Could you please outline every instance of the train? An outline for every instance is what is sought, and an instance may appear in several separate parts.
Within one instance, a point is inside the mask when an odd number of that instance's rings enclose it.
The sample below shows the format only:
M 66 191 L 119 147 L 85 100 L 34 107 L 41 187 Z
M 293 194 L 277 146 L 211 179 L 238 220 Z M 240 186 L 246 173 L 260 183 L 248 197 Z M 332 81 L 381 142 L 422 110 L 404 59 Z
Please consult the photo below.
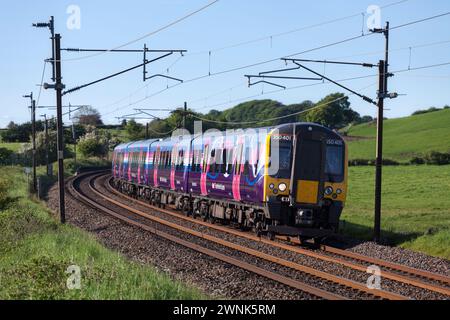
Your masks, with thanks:
M 318 124 L 310 123 L 289 123 L 270 127 L 208 132 L 196 134 L 174 134 L 170 138 L 136 141 L 118 145 L 113 151 L 112 162 L 113 186 L 122 193 L 142 199 L 155 206 L 162 207 L 170 206 L 187 216 L 191 216 L 215 223 L 220 222 L 256 232 L 260 236 L 266 236 L 272 239 L 279 235 L 298 238 L 301 242 L 311 239 L 319 242 L 337 231 L 347 195 L 348 149 L 346 142 L 337 132 Z

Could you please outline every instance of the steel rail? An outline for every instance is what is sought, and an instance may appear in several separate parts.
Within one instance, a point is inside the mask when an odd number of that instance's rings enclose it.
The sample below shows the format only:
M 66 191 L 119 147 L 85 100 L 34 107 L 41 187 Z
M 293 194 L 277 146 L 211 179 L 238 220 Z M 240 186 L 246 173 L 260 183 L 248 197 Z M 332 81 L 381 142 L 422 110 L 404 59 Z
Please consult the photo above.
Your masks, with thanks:
M 225 255 L 218 252 L 179 238 L 147 225 L 124 216 L 96 202 L 74 188 L 74 181 L 85 177 L 89 174 L 77 176 L 68 182 L 68 188 L 73 197 L 94 208 L 110 215 L 122 221 L 152 233 L 160 237 L 185 247 L 214 258 L 247 271 L 261 276 L 318 297 L 329 300 L 348 300 L 347 298 L 342 296 L 319 289 L 299 281 L 274 273 L 240 260 Z
M 351 252 L 330 246 L 322 245 L 321 248 L 324 252 L 328 252 L 348 257 L 357 260 L 359 260 L 378 265 L 381 265 L 385 267 L 403 272 L 416 276 L 438 281 L 448 284 L 450 284 L 450 277 L 411 267 L 388 261 L 362 255 L 357 253 Z M 447 290 L 445 294 L 450 295 L 450 290 Z
M 272 241 L 262 238 L 240 231 L 202 221 L 197 220 L 166 209 L 159 208 L 142 201 L 133 198 L 123 194 L 111 187 L 110 183 L 107 184 L 108 190 L 151 209 L 163 212 L 172 216 L 213 229 L 244 238 L 270 245 L 293 252 L 333 263 L 337 263 L 350 268 L 363 272 L 367 272 L 367 266 L 351 262 L 347 260 L 328 256 L 323 254 L 285 244 Z M 388 268 L 413 275 L 417 277 L 424 277 L 433 280 L 440 281 L 446 283 L 450 283 L 450 278 L 445 276 L 417 269 L 362 255 L 331 247 L 327 246 L 322 246 L 323 251 L 341 255 L 350 258 Z M 435 292 L 450 296 L 450 289 L 427 282 L 420 279 L 409 277 L 384 270 L 382 273 L 382 277 L 395 281 L 400 282 Z M 293 242 L 298 243 L 298 241 Z
M 91 191 L 100 197 L 107 201 L 134 213 L 140 216 L 158 223 L 180 231 L 238 251 L 263 259 L 267 261 L 305 273 L 343 286 L 361 291 L 384 299 L 397 300 L 406 300 L 408 298 L 398 294 L 378 289 L 370 289 L 365 284 L 361 284 L 352 280 L 347 279 L 333 275 L 280 258 L 246 247 L 188 228 L 179 225 L 146 213 L 115 200 L 103 194 L 91 186 Z M 157 208 L 151 206 L 152 209 L 178 216 L 180 216 L 165 209 Z

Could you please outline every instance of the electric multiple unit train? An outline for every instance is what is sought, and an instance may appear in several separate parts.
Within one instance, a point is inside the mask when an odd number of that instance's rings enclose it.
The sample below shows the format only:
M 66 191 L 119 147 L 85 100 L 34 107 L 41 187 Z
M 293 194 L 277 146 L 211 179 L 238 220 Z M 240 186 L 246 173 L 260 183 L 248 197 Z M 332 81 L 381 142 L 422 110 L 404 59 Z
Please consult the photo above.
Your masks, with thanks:
M 144 199 L 153 205 L 162 206 L 172 206 L 187 215 L 237 225 L 246 229 L 252 229 L 259 235 L 265 234 L 272 238 L 276 235 L 298 236 L 301 241 L 310 238 L 321 239 L 338 230 L 340 216 L 345 203 L 347 192 L 347 147 L 343 138 L 333 131 L 317 124 L 307 123 L 292 123 L 272 127 L 200 134 L 134 142 L 119 145 L 113 150 L 112 171 L 115 187 L 123 193 Z

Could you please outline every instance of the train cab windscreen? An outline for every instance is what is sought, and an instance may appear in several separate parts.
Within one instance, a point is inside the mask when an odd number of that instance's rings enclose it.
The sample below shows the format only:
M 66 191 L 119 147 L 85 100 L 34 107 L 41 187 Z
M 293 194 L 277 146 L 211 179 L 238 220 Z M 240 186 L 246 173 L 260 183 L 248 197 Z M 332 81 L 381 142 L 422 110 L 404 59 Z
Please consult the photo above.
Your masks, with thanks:
M 335 145 L 327 145 L 326 151 L 325 173 L 328 177 L 328 181 L 333 182 L 338 182 L 342 181 L 344 173 L 344 147 Z

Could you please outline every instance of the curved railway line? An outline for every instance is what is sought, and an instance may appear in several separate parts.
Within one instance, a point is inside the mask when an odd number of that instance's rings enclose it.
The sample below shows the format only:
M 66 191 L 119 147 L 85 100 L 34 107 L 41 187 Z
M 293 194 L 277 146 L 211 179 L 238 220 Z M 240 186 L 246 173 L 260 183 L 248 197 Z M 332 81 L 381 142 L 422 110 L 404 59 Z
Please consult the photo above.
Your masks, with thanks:
M 72 178 L 68 181 L 68 190 L 74 197 L 88 205 L 125 222 L 141 228 L 173 242 L 245 270 L 302 291 L 322 299 L 345 299 L 352 298 L 375 299 L 391 299 L 398 300 L 409 299 L 409 296 L 379 289 L 369 289 L 365 284 L 326 272 L 318 270 L 278 256 L 266 253 L 235 241 L 231 241 L 230 236 L 271 247 L 304 257 L 316 259 L 327 263 L 334 264 L 360 272 L 365 273 L 368 265 L 375 265 L 382 268 L 382 277 L 398 283 L 403 286 L 410 286 L 441 295 L 443 299 L 450 297 L 450 278 L 445 276 L 417 269 L 327 246 L 322 246 L 320 251 L 316 251 L 296 246 L 286 242 L 286 238 L 275 241 L 257 237 L 247 232 L 242 231 L 188 217 L 167 208 L 159 208 L 120 193 L 111 186 L 109 175 L 104 172 L 92 172 Z M 311 277 L 318 283 L 325 282 L 331 283 L 341 289 L 334 292 L 329 292 L 290 276 L 290 272 L 299 273 Z M 289 274 L 266 269 L 253 262 L 256 259 L 272 265 L 271 269 L 284 268 L 290 270 Z M 135 208 L 139 206 L 165 215 L 171 219 L 164 219 L 160 216 Z M 184 222 L 197 226 L 195 229 L 179 222 Z M 226 234 L 225 238 L 216 236 L 214 232 Z M 223 253 L 231 251 L 236 252 L 233 256 Z M 189 241 L 187 237 L 192 237 L 196 241 Z

